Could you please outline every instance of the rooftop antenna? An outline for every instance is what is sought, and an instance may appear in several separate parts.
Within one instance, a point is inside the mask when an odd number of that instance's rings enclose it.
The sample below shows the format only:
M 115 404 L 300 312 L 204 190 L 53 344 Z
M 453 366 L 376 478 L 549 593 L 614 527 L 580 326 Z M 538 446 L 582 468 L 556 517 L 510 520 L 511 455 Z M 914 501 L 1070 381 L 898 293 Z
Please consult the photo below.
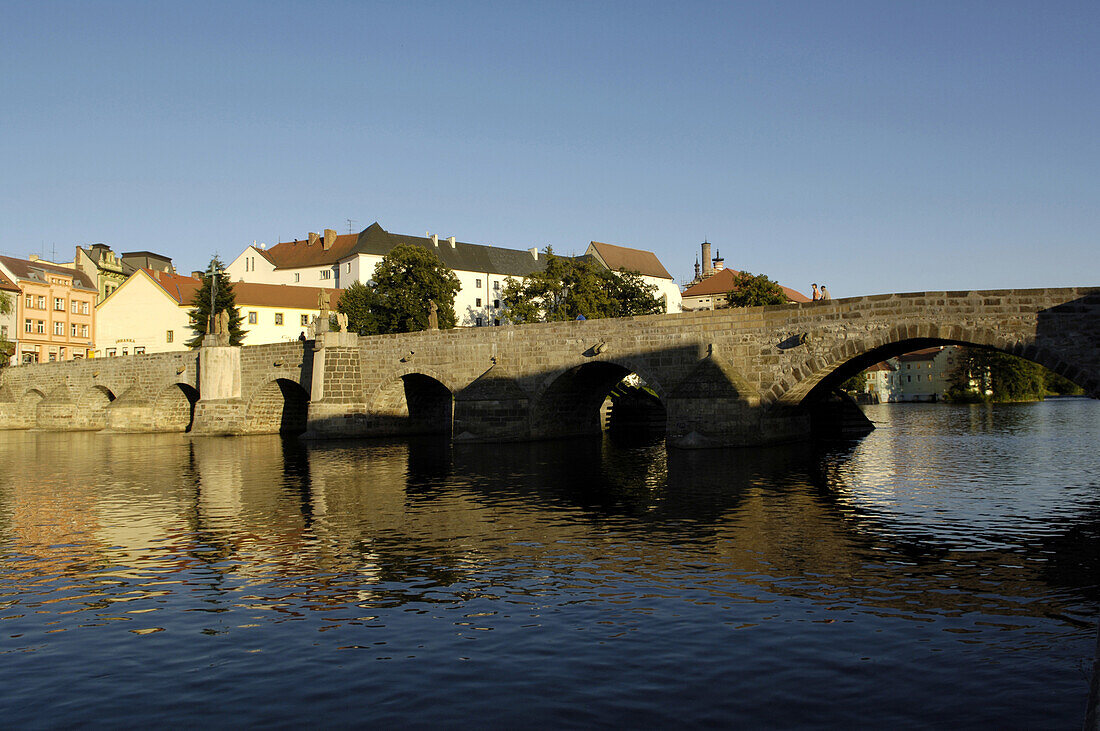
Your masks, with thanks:
M 358 221 L 351 218 L 346 219 L 347 229 L 348 234 L 354 233 L 354 225 Z

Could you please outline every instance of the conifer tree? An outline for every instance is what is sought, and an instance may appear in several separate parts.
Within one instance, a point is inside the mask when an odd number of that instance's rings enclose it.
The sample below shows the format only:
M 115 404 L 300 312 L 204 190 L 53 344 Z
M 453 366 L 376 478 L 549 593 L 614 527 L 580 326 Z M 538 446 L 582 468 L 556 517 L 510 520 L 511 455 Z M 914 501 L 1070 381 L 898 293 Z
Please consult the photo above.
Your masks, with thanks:
M 235 296 L 232 285 L 220 259 L 216 255 L 211 261 L 207 272 L 203 274 L 201 287 L 197 290 L 190 304 L 194 307 L 189 313 L 191 317 L 191 327 L 196 335 L 186 343 L 189 348 L 196 348 L 200 346 L 211 324 L 211 315 L 225 310 L 229 312 L 230 345 L 240 345 L 246 331 L 241 328 L 242 318 L 235 303 Z M 214 298 L 213 314 L 211 308 L 212 272 L 217 272 L 217 286 Z

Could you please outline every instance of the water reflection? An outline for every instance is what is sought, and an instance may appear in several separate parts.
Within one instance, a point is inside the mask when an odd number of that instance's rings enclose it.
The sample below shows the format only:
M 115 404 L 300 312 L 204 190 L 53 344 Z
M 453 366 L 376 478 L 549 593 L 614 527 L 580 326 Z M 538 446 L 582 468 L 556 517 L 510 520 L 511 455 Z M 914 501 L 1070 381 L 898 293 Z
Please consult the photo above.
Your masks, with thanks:
M 682 721 L 685 706 L 697 721 L 775 723 L 775 707 L 824 725 L 846 725 L 871 715 L 899 723 L 952 721 L 979 696 L 985 708 L 974 723 L 1078 717 L 1085 694 L 1079 659 L 1088 657 L 1097 598 L 1100 503 L 1094 448 L 1100 425 L 1095 402 L 1015 408 L 884 407 L 871 414 L 881 427 L 867 439 L 848 445 L 668 452 L 660 445 L 622 445 L 596 440 L 507 445 L 451 445 L 440 439 L 309 444 L 272 437 L 241 438 L 15 432 L 0 434 L 0 457 L 18 468 L 0 478 L 0 647 L 9 659 L 48 650 L 52 662 L 16 661 L 0 674 L 41 691 L 51 678 L 92 658 L 127 657 L 137 667 L 166 652 L 183 668 L 207 668 L 195 691 L 232 680 L 245 703 L 270 696 L 272 681 L 286 696 L 275 702 L 285 719 L 308 720 L 311 693 L 364 693 L 382 705 L 372 720 L 408 720 L 391 695 L 426 693 L 448 708 L 481 712 L 493 693 L 455 665 L 466 658 L 492 668 L 500 688 L 560 719 L 597 677 L 616 681 L 586 703 L 586 720 Z M 274 682 L 269 673 L 311 673 L 323 652 L 368 649 L 356 666 L 397 658 L 432 661 L 397 673 L 403 690 L 362 687 L 359 679 L 327 677 L 327 691 Z M 46 694 L 111 715 L 118 689 L 89 679 Z M 899 690 L 881 686 L 883 674 L 908 675 L 919 667 L 922 679 L 906 681 L 907 713 L 898 707 Z M 170 699 L 186 693 L 170 673 L 150 682 Z M 496 707 L 489 720 L 518 723 L 525 713 Z M 839 688 L 863 700 L 850 708 L 833 703 Z M 420 708 L 422 722 L 453 717 Z M 273 653 L 267 660 L 244 660 L 239 653 Z M 114 668 L 107 676 L 117 682 L 133 670 Z M 241 680 L 240 667 L 268 682 Z M 559 689 L 547 699 L 540 682 Z M 276 629 L 289 622 L 309 631 Z M 135 642 L 156 637 L 157 649 Z

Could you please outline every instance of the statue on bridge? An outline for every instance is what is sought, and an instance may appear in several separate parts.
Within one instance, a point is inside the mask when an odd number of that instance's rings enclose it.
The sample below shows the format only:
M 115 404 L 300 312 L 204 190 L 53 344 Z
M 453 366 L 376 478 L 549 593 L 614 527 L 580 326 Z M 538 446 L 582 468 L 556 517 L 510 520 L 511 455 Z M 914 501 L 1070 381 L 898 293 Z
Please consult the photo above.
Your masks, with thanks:
M 438 311 L 438 306 L 434 300 L 429 300 L 429 304 L 430 308 L 429 312 L 428 325 L 429 330 L 439 330 Z

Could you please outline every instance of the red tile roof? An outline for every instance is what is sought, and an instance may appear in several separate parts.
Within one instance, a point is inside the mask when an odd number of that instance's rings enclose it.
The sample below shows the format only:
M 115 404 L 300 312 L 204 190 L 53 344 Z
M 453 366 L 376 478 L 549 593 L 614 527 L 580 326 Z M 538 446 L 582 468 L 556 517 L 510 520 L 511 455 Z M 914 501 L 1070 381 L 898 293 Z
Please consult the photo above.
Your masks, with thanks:
M 302 287 L 288 285 L 235 282 L 232 285 L 237 306 L 242 307 L 252 306 L 283 307 L 308 310 L 317 308 L 318 291 L 323 289 L 329 296 L 329 309 L 335 309 L 343 290 L 324 288 Z M 197 290 L 201 288 L 201 280 L 192 277 L 149 270 L 142 270 L 147 274 L 171 297 L 180 305 L 190 305 Z
M 20 288 L 17 286 L 0 271 L 0 290 L 12 291 L 17 293 L 21 292 Z
M 694 285 L 684 290 L 682 294 L 683 298 L 713 295 L 724 295 L 734 288 L 733 282 L 735 277 L 740 273 L 736 270 L 726 268 Z M 811 302 L 810 298 L 796 290 L 779 285 L 790 302 Z
M 931 360 L 943 350 L 943 345 L 922 349 L 908 353 L 899 356 L 899 361 L 906 361 Z
M 590 249 L 595 251 L 598 258 L 610 269 L 614 271 L 634 271 L 646 276 L 667 279 L 673 279 L 653 252 L 599 242 L 593 240 L 590 244 Z

